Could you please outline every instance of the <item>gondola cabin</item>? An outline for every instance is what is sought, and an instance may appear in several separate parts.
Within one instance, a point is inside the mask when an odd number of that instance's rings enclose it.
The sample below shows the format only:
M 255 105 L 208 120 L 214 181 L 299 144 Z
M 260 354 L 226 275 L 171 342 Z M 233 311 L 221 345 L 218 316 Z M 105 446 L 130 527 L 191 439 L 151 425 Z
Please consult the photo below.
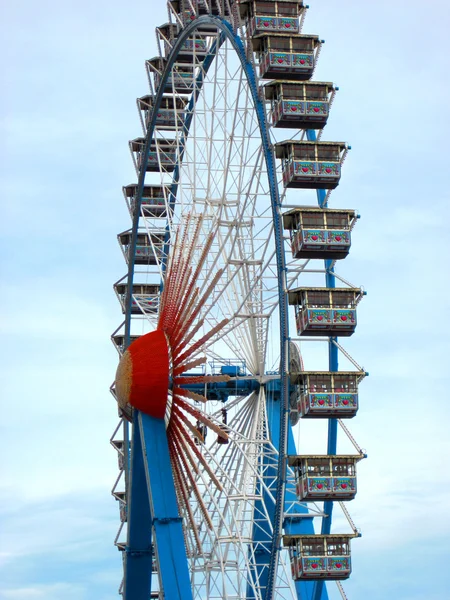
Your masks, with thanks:
M 257 52 L 259 61 L 259 73 L 261 78 L 266 79 L 282 79 L 287 78 L 291 80 L 306 80 L 310 79 L 314 71 L 316 54 L 321 43 L 317 35 L 300 35 L 292 36 L 284 34 L 273 34 L 271 35 L 264 35 L 253 38 L 253 48 Z
M 294 258 L 339 259 L 345 258 L 349 253 L 351 242 L 351 232 L 357 217 L 355 210 L 333 209 L 324 209 L 313 207 L 300 207 L 283 214 L 283 228 L 290 231 L 292 254 Z
M 350 540 L 357 534 L 333 534 L 327 535 L 309 534 L 300 534 L 283 536 L 283 545 L 289 549 L 293 580 L 317 580 L 321 579 L 338 580 L 346 580 L 351 574 L 351 557 Z
M 187 39 L 181 47 L 177 56 L 177 61 L 182 62 L 191 62 L 195 59 L 199 61 L 203 60 L 207 53 L 207 39 L 206 34 L 197 32 L 194 36 Z M 164 49 L 164 55 L 167 57 L 170 53 L 172 49 L 174 41 L 178 33 L 178 29 L 176 25 L 172 23 L 167 23 L 155 29 Z
M 285 188 L 318 189 L 316 188 L 334 189 L 338 186 L 341 175 L 341 166 L 349 148 L 345 142 L 323 142 L 290 140 L 275 144 L 276 152 L 276 157 L 282 160 L 283 183 Z
M 152 218 L 160 218 L 166 216 L 166 200 L 170 202 L 170 186 L 149 185 L 144 185 L 140 206 L 140 213 L 143 217 Z M 134 215 L 137 207 L 138 184 L 131 184 L 123 187 L 123 192 L 132 215 Z
M 191 64 L 177 62 L 174 65 L 164 85 L 164 93 L 174 93 L 187 95 L 191 94 L 194 89 L 195 79 L 195 67 Z M 162 80 L 165 67 L 167 63 L 167 58 L 156 57 L 146 61 L 146 66 L 149 77 L 153 78 L 155 89 L 157 91 Z
M 178 144 L 176 139 L 164 139 L 158 138 L 156 141 L 153 137 L 151 144 L 146 165 L 146 171 L 153 172 L 173 172 L 175 168 L 178 154 Z M 145 138 L 140 137 L 129 142 L 130 148 L 134 158 L 137 170 L 140 170 L 144 159 Z
M 124 441 L 122 440 L 113 440 L 112 439 L 111 444 L 116 450 L 118 454 L 118 466 L 119 470 L 123 470 L 124 466 Z
M 303 1 L 281 0 L 262 1 L 256 0 L 239 0 L 240 16 L 246 20 L 248 35 L 252 36 L 267 33 L 294 33 L 298 34 L 300 31 L 300 23 L 299 18 L 304 10 Z
M 112 494 L 115 498 L 121 502 L 125 502 L 126 500 L 126 492 L 124 491 L 115 491 L 115 489 L 112 493 Z
M 160 105 L 156 115 L 156 120 L 155 125 L 157 129 L 168 130 L 183 129 L 184 113 L 187 101 L 184 97 L 168 95 L 162 97 Z M 155 105 L 155 96 L 151 95 L 147 95 L 138 99 L 137 102 L 141 115 L 141 121 L 145 131 L 150 123 L 150 118 Z
M 349 336 L 354 333 L 356 326 L 356 307 L 363 294 L 361 288 L 298 288 L 288 293 L 289 304 L 295 306 L 295 311 L 298 336 L 316 336 L 320 335 L 333 336 Z
M 288 456 L 288 463 L 294 470 L 296 481 L 296 492 L 299 500 L 319 501 L 324 500 L 351 500 L 355 498 L 357 489 L 356 474 L 356 463 L 364 457 L 363 455 L 324 455 L 320 456 L 314 455 L 303 455 L 301 456 Z
M 365 375 L 365 371 L 313 372 L 301 371 L 296 373 L 290 372 L 290 384 L 295 387 L 298 412 L 302 418 L 351 418 L 356 415 L 358 408 L 358 386 Z
M 140 315 L 152 313 L 153 314 L 157 314 L 159 306 L 160 288 L 160 284 L 133 284 L 132 290 L 131 309 L 131 313 L 134 314 Z M 126 283 L 119 282 L 114 285 L 115 291 L 122 307 L 122 311 L 125 315 L 126 309 L 126 303 L 128 284 Z
M 125 335 L 123 334 L 116 333 L 111 336 L 111 339 L 116 349 L 120 355 L 122 355 L 125 349 Z M 131 336 L 130 337 L 130 344 L 137 339 L 141 336 L 137 335 L 133 335 Z
M 140 232 L 137 236 L 137 240 L 134 260 L 134 264 L 139 265 L 158 265 L 162 256 L 165 236 L 164 232 L 158 233 L 151 233 L 150 235 L 146 232 Z M 128 230 L 118 235 L 119 244 L 120 244 L 127 262 L 130 260 L 132 236 L 131 230 Z
M 279 128 L 321 129 L 326 125 L 329 113 L 330 105 L 336 89 L 332 83 L 326 82 L 301 82 L 281 80 L 268 83 L 264 86 L 265 97 L 271 104 L 270 117 L 273 127 Z
M 169 4 L 172 11 L 176 17 L 182 21 L 184 27 L 193 21 L 199 16 L 210 14 L 226 16 L 229 15 L 227 0 L 211 0 L 207 3 L 202 0 L 169 0 Z M 202 24 L 198 30 L 207 33 L 215 33 L 217 30 L 214 25 L 208 24 Z

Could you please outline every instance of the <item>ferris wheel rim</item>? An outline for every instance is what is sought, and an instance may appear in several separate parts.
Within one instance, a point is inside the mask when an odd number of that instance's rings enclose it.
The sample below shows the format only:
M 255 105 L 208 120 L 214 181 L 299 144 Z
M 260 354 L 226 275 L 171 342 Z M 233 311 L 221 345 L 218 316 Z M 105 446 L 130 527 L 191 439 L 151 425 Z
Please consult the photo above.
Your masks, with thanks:
M 274 155 L 272 151 L 267 126 L 264 104 L 259 97 L 254 68 L 247 59 L 244 45 L 240 37 L 234 33 L 230 24 L 219 16 L 203 15 L 181 30 L 168 57 L 157 91 L 153 110 L 145 139 L 144 157 L 139 175 L 138 191 L 132 229 L 131 255 L 134 255 L 137 239 L 141 203 L 146 173 L 145 167 L 148 160 L 151 142 L 154 137 L 157 113 L 161 104 L 165 87 L 171 71 L 177 59 L 179 51 L 186 39 L 204 24 L 214 25 L 223 38 L 230 41 L 239 59 L 251 91 L 254 107 L 258 121 L 266 166 L 270 193 L 278 273 L 278 302 L 280 318 L 280 363 L 281 383 L 280 422 L 280 441 L 273 541 L 268 583 L 266 590 L 266 598 L 271 598 L 276 576 L 279 542 L 281 535 L 284 498 L 287 444 L 289 396 L 287 365 L 288 318 L 287 299 L 284 289 L 285 261 L 281 218 L 279 212 L 279 192 Z M 134 261 L 130 259 L 129 263 L 125 326 L 125 349 L 130 341 L 130 332 L 132 289 L 134 273 Z M 214 62 L 215 55 L 210 54 L 210 66 Z M 196 99 L 194 93 L 190 101 L 195 105 Z

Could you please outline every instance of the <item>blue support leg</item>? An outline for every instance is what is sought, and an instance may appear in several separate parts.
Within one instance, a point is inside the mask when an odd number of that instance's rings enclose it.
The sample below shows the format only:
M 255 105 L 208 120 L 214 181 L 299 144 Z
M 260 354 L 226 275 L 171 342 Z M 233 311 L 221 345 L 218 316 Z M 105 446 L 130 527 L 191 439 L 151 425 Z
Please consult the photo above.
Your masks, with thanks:
M 137 411 L 135 411 L 133 419 L 133 434 L 131 456 L 131 468 L 128 473 L 129 487 L 127 506 L 127 512 L 128 532 L 125 554 L 123 600 L 148 600 L 151 589 L 152 565 L 151 518 L 149 497 L 147 488 L 143 453 L 141 439 L 137 417 Z M 125 459 L 128 463 L 128 445 L 127 443 Z
M 192 600 L 192 595 L 188 565 L 181 519 L 178 508 L 167 439 L 165 424 L 163 419 L 157 419 L 143 413 L 139 412 L 139 426 L 142 442 L 148 492 L 153 520 L 153 526 L 158 559 L 161 583 L 165 598 L 172 600 Z

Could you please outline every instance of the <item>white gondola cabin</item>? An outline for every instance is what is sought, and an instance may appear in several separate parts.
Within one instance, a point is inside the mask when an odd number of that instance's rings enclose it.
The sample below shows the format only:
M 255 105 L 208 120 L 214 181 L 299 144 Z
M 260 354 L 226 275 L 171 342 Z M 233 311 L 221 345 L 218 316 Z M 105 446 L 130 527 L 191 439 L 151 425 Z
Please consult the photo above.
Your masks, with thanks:
M 189 95 L 194 90 L 195 78 L 195 67 L 191 64 L 177 62 L 174 65 L 165 83 L 164 90 L 165 93 L 173 93 Z M 158 90 L 167 62 L 166 58 L 156 57 L 146 61 L 147 72 L 154 82 L 155 90 Z
M 132 291 L 131 313 L 140 315 L 147 314 L 156 314 L 159 308 L 160 286 L 159 284 L 133 284 Z M 128 287 L 128 283 L 118 282 L 114 285 L 114 289 L 121 305 L 124 315 L 126 311 L 126 300 Z
M 207 39 L 206 34 L 197 32 L 193 37 L 189 37 L 180 48 L 177 60 L 180 62 L 192 62 L 194 59 L 201 62 L 207 54 Z M 166 57 L 170 54 L 174 41 L 178 34 L 178 27 L 172 23 L 167 23 L 156 28 L 156 32 L 163 46 L 164 54 Z
M 282 160 L 283 183 L 285 188 L 318 189 L 316 188 L 333 189 L 338 186 L 341 175 L 341 167 L 349 147 L 345 142 L 322 142 L 289 140 L 275 144 L 277 158 Z
M 184 97 L 168 95 L 162 97 L 160 106 L 157 112 L 155 125 L 158 129 L 167 130 L 182 129 L 184 121 L 184 113 L 187 101 Z M 141 121 L 144 129 L 146 130 L 149 124 L 151 115 L 155 105 L 155 96 L 151 95 L 145 95 L 137 100 L 138 107 L 140 111 Z
M 351 232 L 357 217 L 355 210 L 335 209 L 324 209 L 313 207 L 300 207 L 283 214 L 283 222 L 284 228 L 290 231 L 292 253 L 294 258 L 342 259 L 348 255 L 351 243 Z
M 296 492 L 299 500 L 319 501 L 324 500 L 351 500 L 355 498 L 357 489 L 356 470 L 356 463 L 364 457 L 363 455 L 299 455 L 288 457 L 288 464 L 294 469 L 296 481 Z
M 265 98 L 271 102 L 270 118 L 273 126 L 277 128 L 297 128 L 320 129 L 326 125 L 332 100 L 336 89 L 331 82 L 304 82 L 281 80 L 268 83 L 264 86 Z
M 304 10 L 303 1 L 281 0 L 268 0 L 264 1 L 256 0 L 239 0 L 239 6 L 241 17 L 246 19 L 247 29 L 248 35 L 252 36 L 267 33 L 294 33 L 298 34 L 300 31 L 300 23 L 299 18 Z
M 315 65 L 315 58 L 321 43 L 317 35 L 300 35 L 293 36 L 282 34 L 273 34 L 271 35 L 264 35 L 253 38 L 253 48 L 258 53 L 260 77 L 266 79 L 287 78 L 291 80 L 306 80 L 310 79 L 313 73 Z
M 354 333 L 356 326 L 356 307 L 363 294 L 361 288 L 320 288 L 306 287 L 288 291 L 289 304 L 295 306 L 295 311 L 298 336 L 349 336 Z
M 176 165 L 178 153 L 178 143 L 176 139 L 158 138 L 156 141 L 153 137 L 151 144 L 146 165 L 146 171 L 155 172 L 173 172 Z M 129 142 L 130 149 L 133 154 L 133 156 L 137 170 L 140 170 L 144 158 L 145 142 L 145 138 L 139 137 Z
M 170 201 L 170 186 L 146 185 L 143 188 L 140 210 L 142 216 L 149 218 L 158 218 L 165 217 L 167 213 L 166 208 L 166 200 Z M 137 204 L 138 184 L 130 184 L 123 187 L 123 192 L 131 213 L 134 216 Z
M 296 393 L 297 410 L 302 418 L 351 418 L 356 415 L 358 408 L 358 385 L 367 373 L 363 371 L 341 371 L 337 372 L 302 371 L 298 372 L 290 372 L 290 381 Z
M 283 545 L 289 549 L 293 580 L 317 580 L 321 579 L 338 580 L 345 580 L 351 575 L 351 555 L 350 542 L 351 538 L 357 537 L 357 534 L 336 534 L 324 535 L 312 534 L 308 535 L 300 534 L 283 536 Z
M 164 232 L 147 234 L 147 232 L 139 232 L 137 236 L 137 240 L 134 260 L 134 264 L 139 265 L 158 265 L 163 253 L 165 234 Z M 118 235 L 118 241 L 122 248 L 127 264 L 130 260 L 132 236 L 131 230 L 128 230 Z

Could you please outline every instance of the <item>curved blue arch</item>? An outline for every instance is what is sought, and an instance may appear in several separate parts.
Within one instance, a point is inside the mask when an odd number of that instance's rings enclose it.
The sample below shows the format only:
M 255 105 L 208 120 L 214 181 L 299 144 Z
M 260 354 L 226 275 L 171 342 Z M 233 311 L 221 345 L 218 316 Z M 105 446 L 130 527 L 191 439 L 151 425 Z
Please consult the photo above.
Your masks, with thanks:
M 260 98 L 253 65 L 247 60 L 245 47 L 239 36 L 235 34 L 230 23 L 217 16 L 210 15 L 199 17 L 181 31 L 173 46 L 160 82 L 147 130 L 138 183 L 138 187 L 133 218 L 127 288 L 125 326 L 125 349 L 130 343 L 132 289 L 134 276 L 134 258 L 136 251 L 138 228 L 148 158 L 156 124 L 156 119 L 170 72 L 177 59 L 179 51 L 188 37 L 204 24 L 214 25 L 221 34 L 219 45 L 226 38 L 230 41 L 240 61 L 247 78 L 258 120 L 263 148 L 269 184 L 274 232 L 278 275 L 278 291 L 280 330 L 280 361 L 281 383 L 279 410 L 279 417 L 276 424 L 277 430 L 275 435 L 279 457 L 276 475 L 276 499 L 273 517 L 273 530 L 265 596 L 266 600 L 273 599 L 282 526 L 286 477 L 286 456 L 288 448 L 289 422 L 289 389 L 287 364 L 289 335 L 288 320 L 288 305 L 286 289 L 286 265 L 284 251 L 280 201 L 276 176 L 275 158 L 267 127 L 264 102 Z M 203 75 L 209 68 L 215 57 L 215 48 L 203 62 L 203 69 L 188 108 L 193 108 L 203 82 Z M 169 201 L 174 204 L 176 198 L 178 170 L 175 170 Z M 192 116 L 188 117 L 184 124 L 185 130 L 182 140 L 183 145 L 188 135 Z M 157 440 L 164 434 L 160 427 L 159 432 L 153 430 L 154 442 L 164 446 L 163 439 Z M 142 418 L 147 418 L 136 411 L 134 426 L 136 432 L 140 418 L 142 435 Z M 134 521 L 132 507 L 129 506 L 129 527 L 131 530 Z M 148 490 L 148 500 L 152 505 L 150 484 Z M 149 480 L 148 466 L 145 473 Z M 154 519 L 153 514 L 148 517 L 150 521 Z M 130 485 L 132 490 L 133 484 L 132 476 Z M 162 448 L 163 454 L 168 449 Z M 131 547 L 128 555 L 132 555 Z M 185 544 L 181 538 L 181 545 Z

